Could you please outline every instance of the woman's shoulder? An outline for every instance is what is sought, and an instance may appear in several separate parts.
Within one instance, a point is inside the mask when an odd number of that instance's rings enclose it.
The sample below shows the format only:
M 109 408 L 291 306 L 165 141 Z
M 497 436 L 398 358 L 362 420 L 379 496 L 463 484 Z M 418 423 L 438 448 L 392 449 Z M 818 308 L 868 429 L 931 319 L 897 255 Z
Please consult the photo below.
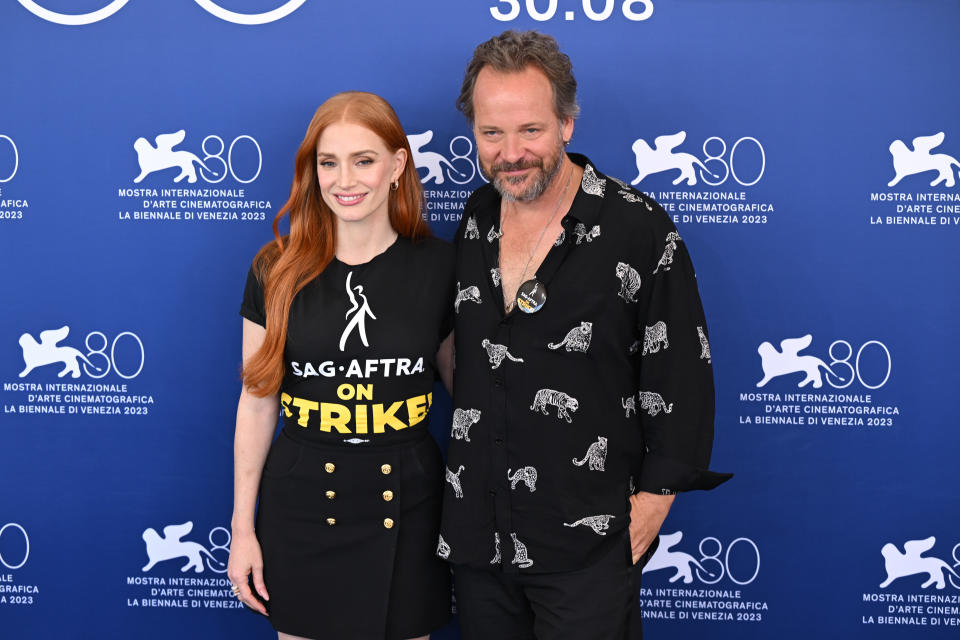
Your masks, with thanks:
M 410 251 L 420 259 L 433 264 L 438 268 L 448 266 L 452 269 L 455 257 L 455 252 L 453 244 L 448 241 L 432 236 L 425 238 L 409 242 Z

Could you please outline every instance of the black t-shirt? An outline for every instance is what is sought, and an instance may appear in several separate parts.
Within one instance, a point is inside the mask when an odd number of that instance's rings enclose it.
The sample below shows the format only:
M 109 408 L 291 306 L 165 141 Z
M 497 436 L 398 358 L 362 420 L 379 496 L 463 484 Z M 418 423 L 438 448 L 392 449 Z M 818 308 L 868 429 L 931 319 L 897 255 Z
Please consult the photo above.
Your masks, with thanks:
M 332 444 L 372 445 L 391 444 L 416 437 L 426 424 L 434 383 L 438 377 L 436 355 L 440 342 L 449 335 L 453 325 L 454 253 L 452 245 L 434 237 L 416 243 L 401 236 L 384 252 L 363 265 L 348 265 L 335 259 L 297 294 L 291 305 L 284 355 L 286 372 L 279 394 L 286 432 L 297 439 Z M 240 311 L 242 316 L 264 327 L 266 322 L 262 284 L 251 267 Z

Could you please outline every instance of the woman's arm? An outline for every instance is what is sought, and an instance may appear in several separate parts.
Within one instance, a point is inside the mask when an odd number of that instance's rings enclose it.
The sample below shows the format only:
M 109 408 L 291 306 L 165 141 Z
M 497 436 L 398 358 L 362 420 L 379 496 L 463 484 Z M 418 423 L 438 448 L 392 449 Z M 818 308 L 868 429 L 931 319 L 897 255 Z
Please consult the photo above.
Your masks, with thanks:
M 256 397 L 244 386 L 238 403 L 234 447 L 234 508 L 232 520 L 232 539 L 228 570 L 229 579 L 239 588 L 239 597 L 247 606 L 266 615 L 265 607 L 252 594 L 248 585 L 248 575 L 253 574 L 254 585 L 259 595 L 265 600 L 270 600 L 263 579 L 263 567 L 261 551 L 254 532 L 254 518 L 258 489 L 265 460 L 272 441 L 278 417 L 279 401 L 276 394 L 265 397 Z M 244 317 L 242 355 L 245 364 L 264 342 L 265 329 Z

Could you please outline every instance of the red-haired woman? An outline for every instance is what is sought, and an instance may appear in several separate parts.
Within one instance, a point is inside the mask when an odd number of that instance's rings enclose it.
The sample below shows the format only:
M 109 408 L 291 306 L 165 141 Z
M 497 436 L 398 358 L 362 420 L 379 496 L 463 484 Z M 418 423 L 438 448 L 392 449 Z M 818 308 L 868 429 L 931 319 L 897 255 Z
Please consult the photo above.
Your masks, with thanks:
M 422 218 L 423 192 L 407 139 L 395 112 L 384 99 L 369 93 L 352 92 L 335 95 L 319 107 L 298 150 L 290 198 L 274 222 L 275 240 L 264 246 L 253 261 L 243 298 L 243 386 L 236 419 L 233 533 L 228 573 L 240 600 L 253 609 L 268 615 L 281 640 L 300 637 L 345 640 L 424 638 L 450 619 L 449 569 L 436 556 L 444 469 L 439 450 L 426 428 L 434 382 L 440 376 L 450 389 L 452 372 L 453 247 L 432 237 Z M 290 234 L 281 238 L 276 225 L 284 214 L 290 217 Z M 285 424 L 271 446 L 278 410 Z

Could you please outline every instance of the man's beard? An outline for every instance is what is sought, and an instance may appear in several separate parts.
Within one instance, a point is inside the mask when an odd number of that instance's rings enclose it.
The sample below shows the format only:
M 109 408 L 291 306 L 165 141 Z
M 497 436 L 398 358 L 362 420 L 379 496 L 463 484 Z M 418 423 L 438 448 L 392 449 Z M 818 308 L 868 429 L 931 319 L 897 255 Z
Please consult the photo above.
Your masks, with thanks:
M 554 156 L 531 161 L 519 161 L 515 163 L 500 163 L 489 168 L 484 168 L 484 173 L 492 176 L 491 182 L 503 199 L 509 202 L 532 202 L 539 198 L 548 188 L 561 169 L 564 154 L 562 145 L 558 145 Z M 502 177 L 500 172 L 521 170 L 529 168 L 537 168 L 532 176 Z M 531 180 L 529 186 L 518 194 L 508 190 L 508 185 L 515 185 L 523 183 L 527 179 Z M 549 164 L 545 169 L 544 160 Z

